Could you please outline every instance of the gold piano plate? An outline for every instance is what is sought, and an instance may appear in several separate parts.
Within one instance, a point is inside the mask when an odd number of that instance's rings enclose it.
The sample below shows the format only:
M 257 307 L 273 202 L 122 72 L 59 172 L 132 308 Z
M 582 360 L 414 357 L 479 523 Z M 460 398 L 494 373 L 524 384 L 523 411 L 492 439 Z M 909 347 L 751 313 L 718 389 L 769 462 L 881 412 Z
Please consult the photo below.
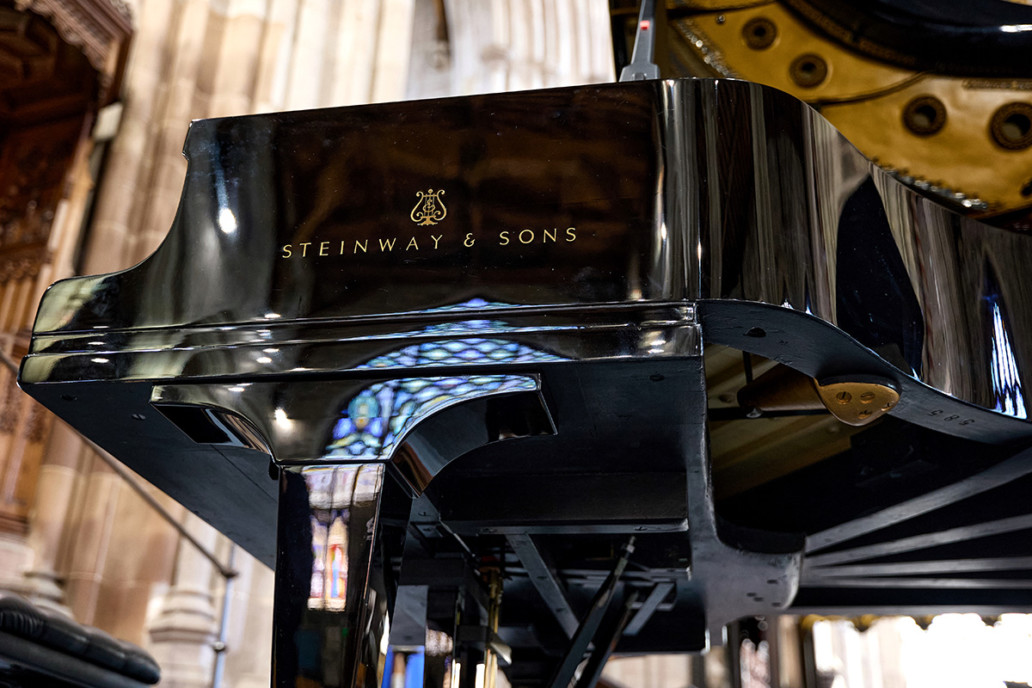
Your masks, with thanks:
M 866 425 L 888 412 L 898 404 L 901 395 L 888 382 L 852 381 L 832 381 L 823 385 L 819 380 L 814 383 L 822 402 L 829 412 L 842 422 L 854 426 Z

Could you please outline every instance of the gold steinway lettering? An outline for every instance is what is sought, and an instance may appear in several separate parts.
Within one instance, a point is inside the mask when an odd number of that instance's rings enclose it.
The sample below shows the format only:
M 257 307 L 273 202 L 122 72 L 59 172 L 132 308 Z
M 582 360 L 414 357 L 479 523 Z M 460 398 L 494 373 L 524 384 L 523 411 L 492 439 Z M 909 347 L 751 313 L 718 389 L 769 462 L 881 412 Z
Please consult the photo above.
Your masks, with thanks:
M 520 244 L 527 245 L 537 242 L 546 244 L 559 242 L 560 230 L 554 227 L 552 228 L 544 228 L 539 231 L 531 228 L 525 228 L 521 230 L 503 230 L 498 232 L 498 246 L 512 246 L 514 232 Z M 576 227 L 565 228 L 564 241 L 570 243 L 576 241 Z
M 497 246 L 509 246 L 515 244 L 514 239 L 524 246 L 536 243 L 551 244 L 577 242 L 577 228 L 572 226 L 561 230 L 557 228 L 525 228 L 518 230 L 500 230 L 497 234 Z M 281 259 L 307 258 L 309 246 L 317 245 L 317 251 L 313 250 L 313 256 L 327 257 L 333 255 L 333 240 L 311 241 L 283 244 L 280 249 Z M 352 255 L 368 254 L 371 238 L 341 240 L 336 255 L 344 256 L 350 241 Z M 378 246 L 380 253 L 391 253 L 399 245 L 397 237 L 374 239 L 374 252 Z M 421 250 L 418 236 L 410 236 L 404 247 L 404 252 Z M 474 246 L 478 238 L 474 233 L 467 233 L 462 240 L 463 246 L 468 248 Z M 432 250 L 439 250 L 443 234 L 439 235 L 429 234 L 429 238 L 432 242 Z

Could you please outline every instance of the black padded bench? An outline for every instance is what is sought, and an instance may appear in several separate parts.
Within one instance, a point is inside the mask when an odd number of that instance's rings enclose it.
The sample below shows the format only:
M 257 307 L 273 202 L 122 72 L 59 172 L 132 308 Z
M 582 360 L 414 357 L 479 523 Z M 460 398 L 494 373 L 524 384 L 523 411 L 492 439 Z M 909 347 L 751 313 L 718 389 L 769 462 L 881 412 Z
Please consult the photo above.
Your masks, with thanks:
M 143 688 L 157 683 L 160 677 L 159 667 L 153 658 L 142 649 L 128 642 L 116 639 L 98 629 L 79 624 L 57 613 L 35 606 L 22 597 L 11 593 L 0 592 L 0 688 L 26 687 Z

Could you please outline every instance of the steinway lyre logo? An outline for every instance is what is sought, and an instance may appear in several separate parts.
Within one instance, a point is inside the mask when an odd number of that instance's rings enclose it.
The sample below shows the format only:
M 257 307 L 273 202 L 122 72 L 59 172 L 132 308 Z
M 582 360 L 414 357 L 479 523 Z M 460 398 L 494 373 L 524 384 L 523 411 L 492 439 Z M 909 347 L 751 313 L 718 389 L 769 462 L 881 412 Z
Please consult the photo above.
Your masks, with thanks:
M 430 226 L 435 225 L 446 217 L 448 211 L 440 197 L 445 193 L 443 189 L 435 191 L 430 187 L 426 192 L 420 191 L 416 193 L 418 199 L 409 216 L 413 222 L 421 226 Z

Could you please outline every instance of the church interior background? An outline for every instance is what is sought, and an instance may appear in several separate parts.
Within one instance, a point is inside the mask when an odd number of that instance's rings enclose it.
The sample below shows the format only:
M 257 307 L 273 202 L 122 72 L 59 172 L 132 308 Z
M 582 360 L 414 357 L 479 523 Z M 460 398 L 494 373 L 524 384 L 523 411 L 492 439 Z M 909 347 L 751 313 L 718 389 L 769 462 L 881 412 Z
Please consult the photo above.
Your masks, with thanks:
M 128 268 L 152 253 L 165 235 L 178 205 L 186 164 L 180 150 L 191 119 L 610 81 L 614 80 L 608 4 L 601 0 L 197 0 L 7 0 L 0 3 L 0 344 L 16 362 L 24 353 L 42 290 L 56 280 L 76 273 L 99 273 Z M 70 430 L 21 393 L 6 369 L 0 384 L 0 585 L 150 650 L 162 666 L 163 686 L 211 686 L 223 607 L 224 579 L 212 564 Z M 148 494 L 176 518 L 190 535 L 234 570 L 224 632 L 225 652 L 222 685 L 244 688 L 269 686 L 273 573 L 158 491 L 148 487 Z
M 610 8 L 608 0 L 0 0 L 0 347 L 15 363 L 24 354 L 39 298 L 48 284 L 73 274 L 95 274 L 128 268 L 151 254 L 164 237 L 178 206 L 186 164 L 180 150 L 191 119 L 615 81 Z M 20 392 L 10 371 L 0 369 L 0 585 L 150 650 L 163 668 L 162 686 L 203 687 L 213 685 L 252 688 L 269 686 L 273 573 L 159 491 L 145 486 L 144 494 L 89 447 L 76 434 Z M 798 619 L 769 619 L 768 641 L 733 657 L 756 671 L 731 679 L 723 652 L 693 661 L 684 656 L 640 658 L 615 662 L 606 675 L 609 686 L 681 687 L 692 684 L 764 686 L 773 685 L 762 669 L 772 654 L 781 663 L 777 686 L 799 685 Z M 824 670 L 847 679 L 832 686 L 901 686 L 899 647 L 927 642 L 915 621 L 878 621 L 880 632 L 861 635 L 856 624 L 817 621 L 805 626 Z M 1029 622 L 1017 615 L 1008 621 L 1014 637 L 1032 640 Z M 850 653 L 868 658 L 845 670 L 834 663 Z M 999 651 L 998 664 L 1022 652 L 1016 647 Z M 169 513 L 181 528 L 171 526 L 161 513 Z M 222 570 L 203 554 L 212 551 Z

